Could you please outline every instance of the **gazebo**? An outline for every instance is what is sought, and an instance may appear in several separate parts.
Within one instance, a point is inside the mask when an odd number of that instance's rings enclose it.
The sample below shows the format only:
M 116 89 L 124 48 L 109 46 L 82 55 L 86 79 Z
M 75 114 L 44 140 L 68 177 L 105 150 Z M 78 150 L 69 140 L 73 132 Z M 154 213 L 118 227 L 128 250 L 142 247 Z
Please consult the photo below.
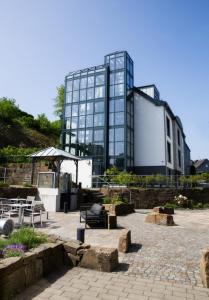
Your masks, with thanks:
M 35 166 L 36 162 L 39 161 L 43 160 L 50 161 L 55 169 L 58 175 L 58 181 L 59 179 L 60 171 L 60 167 L 64 159 L 65 160 L 73 160 L 76 166 L 76 187 L 78 184 L 78 162 L 80 159 L 80 158 L 67 152 L 53 147 L 49 147 L 34 153 L 28 156 L 32 159 L 32 167 L 31 180 L 31 184 L 33 183 Z

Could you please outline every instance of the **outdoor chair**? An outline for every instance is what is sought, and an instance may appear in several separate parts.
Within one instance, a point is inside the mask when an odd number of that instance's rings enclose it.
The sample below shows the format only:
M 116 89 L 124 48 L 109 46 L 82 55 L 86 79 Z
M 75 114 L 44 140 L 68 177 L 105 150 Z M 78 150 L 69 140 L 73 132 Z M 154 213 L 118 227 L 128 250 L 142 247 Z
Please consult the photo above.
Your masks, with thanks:
M 1 216 L 0 216 L 1 218 L 6 217 L 10 218 L 14 217 L 18 217 L 19 213 L 19 211 L 18 210 L 13 208 L 7 204 L 5 203 L 1 203 L 0 206 L 0 212 Z
M 30 217 L 30 223 L 34 228 L 35 222 L 35 218 L 38 217 L 40 218 L 40 223 L 42 228 L 42 215 L 46 214 L 48 220 L 48 211 L 47 213 L 44 207 L 43 202 L 39 201 L 33 201 L 31 205 L 31 208 L 28 208 L 24 209 L 24 217 Z
M 80 209 L 80 223 L 86 222 L 85 223 L 85 228 L 87 228 L 87 225 L 96 224 L 103 224 L 106 229 L 107 225 L 107 214 L 103 206 L 100 204 L 95 203 L 89 208 L 91 209 L 86 209 L 89 207 L 85 206 L 81 206 Z M 83 220 L 85 221 L 82 221 Z

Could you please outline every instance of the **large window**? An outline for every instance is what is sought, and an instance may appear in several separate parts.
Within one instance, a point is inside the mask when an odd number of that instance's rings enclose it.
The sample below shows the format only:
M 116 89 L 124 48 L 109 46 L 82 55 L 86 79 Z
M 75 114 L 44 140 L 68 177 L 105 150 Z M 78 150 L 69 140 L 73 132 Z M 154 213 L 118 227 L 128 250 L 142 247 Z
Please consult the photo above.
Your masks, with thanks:
M 78 116 L 78 104 L 73 104 L 72 109 L 72 116 Z
M 78 102 L 79 100 L 79 91 L 74 91 L 73 94 L 73 102 Z
M 86 113 L 89 114 L 93 114 L 93 102 L 89 103 L 87 103 L 86 109 Z
M 178 165 L 181 169 L 181 164 L 182 166 L 181 161 L 181 152 L 182 151 L 178 150 Z
M 94 97 L 94 88 L 88 88 L 87 91 L 87 100 L 93 99 Z
M 86 89 L 82 90 L 80 90 L 80 101 L 85 101 L 86 99 Z
M 79 90 L 79 82 L 80 80 L 79 79 L 75 79 L 73 83 L 73 90 Z
M 104 112 L 104 102 L 102 101 L 98 102 L 95 102 L 95 113 Z
M 90 76 L 89 78 L 88 76 L 88 87 L 93 87 L 94 85 L 94 76 Z
M 103 130 L 94 130 L 94 141 L 96 142 L 100 142 L 101 141 L 102 142 L 104 138 Z
M 170 123 L 170 120 L 167 116 L 166 118 L 167 132 L 167 136 L 171 137 Z
M 67 82 L 66 91 L 72 91 L 73 81 L 72 80 L 68 80 Z
M 101 87 L 96 87 L 95 90 L 95 98 L 103 98 L 105 95 L 105 90 L 104 86 L 99 86 Z
M 71 103 L 72 101 L 72 92 L 68 92 L 67 94 L 66 92 L 66 103 Z
M 93 127 L 93 115 L 87 115 L 86 118 L 86 127 Z
M 80 84 L 80 88 L 83 89 L 85 89 L 87 84 L 87 78 L 85 77 L 83 78 L 81 78 Z
M 97 75 L 96 78 L 96 85 L 104 85 L 105 81 L 105 77 L 104 74 L 100 74 L 102 75 Z
M 97 126 L 104 126 L 104 114 L 103 113 L 101 114 L 95 114 L 94 117 L 94 124 L 95 128 Z

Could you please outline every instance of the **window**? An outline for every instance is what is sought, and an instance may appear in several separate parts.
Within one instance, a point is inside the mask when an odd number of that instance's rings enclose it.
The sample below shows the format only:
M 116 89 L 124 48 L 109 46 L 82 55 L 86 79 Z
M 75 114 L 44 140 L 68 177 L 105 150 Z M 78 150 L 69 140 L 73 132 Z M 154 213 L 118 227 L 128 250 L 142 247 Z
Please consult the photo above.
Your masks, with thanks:
M 104 102 L 102 101 L 98 102 L 95 102 L 95 113 L 104 112 Z
M 87 115 L 86 118 L 86 127 L 93 127 L 93 115 Z
M 79 114 L 82 115 L 80 116 L 85 115 L 86 111 L 86 104 L 83 103 L 79 105 Z
M 72 91 L 72 85 L 73 81 L 72 80 L 68 80 L 67 83 L 66 91 Z
M 180 134 L 180 132 L 178 128 L 177 130 L 177 135 L 178 145 L 180 146 L 181 145 Z
M 166 121 L 167 131 L 167 136 L 171 137 L 170 132 L 170 121 L 168 117 L 166 117 Z
M 109 103 L 109 110 L 110 112 L 114 112 L 114 100 L 110 100 Z
M 78 119 L 78 117 L 72 117 L 72 121 L 71 128 L 73 129 L 77 129 Z
M 110 97 L 114 97 L 115 93 L 114 92 L 114 85 L 112 86 L 110 86 Z
M 67 94 L 66 92 L 66 103 L 71 103 L 72 101 L 72 92 L 68 92 Z
M 93 139 L 93 131 L 91 130 L 86 130 L 86 143 L 91 143 Z
M 91 88 L 87 89 L 87 100 L 93 99 L 94 97 L 94 88 Z
M 109 67 L 110 65 L 110 70 L 114 70 L 115 68 L 115 59 L 110 59 L 110 63 Z
M 116 72 L 115 75 L 115 84 L 124 83 L 124 72 Z
M 105 78 L 104 74 L 100 75 L 97 75 L 96 78 L 96 85 L 104 85 L 105 79 Z
M 89 78 L 88 76 L 88 87 L 93 87 L 94 85 L 94 76 L 90 76 Z
M 178 150 L 178 165 L 181 169 L 181 152 L 182 151 Z
M 117 84 L 119 85 L 115 85 L 115 96 L 120 96 L 124 95 L 124 85 L 122 84 Z
M 85 101 L 86 99 L 86 89 L 82 90 L 80 90 L 80 101 Z
M 75 79 L 73 85 L 73 90 L 79 90 L 79 82 L 80 80 L 79 79 Z
M 69 105 L 65 107 L 65 117 L 70 117 L 71 115 L 71 105 L 70 107 Z
M 83 130 L 81 131 L 79 131 L 78 134 L 78 140 L 80 143 L 84 143 L 84 137 L 85 131 Z
M 110 85 L 114 85 L 114 73 L 111 73 L 110 76 Z
M 167 159 L 170 164 L 171 162 L 171 145 L 168 141 L 167 143 Z
M 79 91 L 74 91 L 73 94 L 73 102 L 78 102 L 79 100 Z
M 93 102 L 89 103 L 87 103 L 86 109 L 86 113 L 89 114 L 93 114 Z
M 85 116 L 80 116 L 79 121 L 79 128 L 85 128 Z
M 95 114 L 94 117 L 94 126 L 103 126 L 104 124 L 104 114 Z
M 65 138 L 65 143 L 68 144 L 70 143 L 70 135 L 66 133 Z
M 115 155 L 123 155 L 124 153 L 124 143 L 122 142 L 116 142 L 115 145 Z
M 109 155 L 114 155 L 114 143 L 109 143 Z
M 72 116 L 78 116 L 78 105 L 77 104 L 73 104 L 72 109 Z
M 80 85 L 80 89 L 82 89 L 86 88 L 87 82 L 87 78 L 85 77 L 83 78 L 81 78 Z
M 105 94 L 105 90 L 104 86 L 100 86 L 102 87 L 96 87 L 95 90 L 95 98 L 103 98 Z
M 109 116 L 109 125 L 112 126 L 114 125 L 114 113 L 110 113 Z
M 124 57 L 123 56 L 121 57 L 116 58 L 115 64 L 115 68 L 117 69 L 121 69 L 124 68 Z
M 115 128 L 115 141 L 124 141 L 124 128 Z
M 104 138 L 103 134 L 103 130 L 95 130 L 94 133 L 94 141 L 98 142 L 97 141 L 99 142 L 100 140 L 102 142 Z
M 114 139 L 114 129 L 109 129 L 109 141 L 111 142 L 112 141 L 113 143 Z
M 115 111 L 117 112 L 124 111 L 124 99 L 123 98 L 121 99 L 116 99 L 115 102 Z
M 77 139 L 77 133 L 75 131 L 71 131 L 71 143 L 76 143 Z
M 124 123 L 124 113 L 115 113 L 115 125 L 123 125 Z
M 71 119 L 69 117 L 67 120 L 66 118 L 66 123 L 65 127 L 66 129 L 70 129 L 71 121 Z

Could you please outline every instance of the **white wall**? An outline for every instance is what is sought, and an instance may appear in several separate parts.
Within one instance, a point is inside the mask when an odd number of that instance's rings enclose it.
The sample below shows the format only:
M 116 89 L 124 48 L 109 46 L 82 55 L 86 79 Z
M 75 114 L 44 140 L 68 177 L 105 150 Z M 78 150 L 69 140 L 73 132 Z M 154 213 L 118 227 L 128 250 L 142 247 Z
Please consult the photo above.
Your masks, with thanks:
M 135 159 L 134 166 L 161 166 L 165 165 L 165 142 L 164 119 L 164 106 L 157 106 L 148 100 L 139 95 L 135 93 L 134 100 L 134 143 Z
M 91 188 L 92 186 L 92 177 L 91 179 L 92 171 L 92 160 L 90 159 L 85 159 L 87 160 L 82 160 L 78 161 L 78 182 L 81 182 L 83 188 Z M 75 183 L 76 179 L 76 167 L 74 162 L 69 160 L 64 160 L 61 165 L 61 172 L 65 173 L 69 173 L 72 174 L 72 179 Z
M 154 87 L 148 87 L 144 88 L 140 88 L 140 90 L 147 94 L 149 96 L 153 98 L 155 98 Z

